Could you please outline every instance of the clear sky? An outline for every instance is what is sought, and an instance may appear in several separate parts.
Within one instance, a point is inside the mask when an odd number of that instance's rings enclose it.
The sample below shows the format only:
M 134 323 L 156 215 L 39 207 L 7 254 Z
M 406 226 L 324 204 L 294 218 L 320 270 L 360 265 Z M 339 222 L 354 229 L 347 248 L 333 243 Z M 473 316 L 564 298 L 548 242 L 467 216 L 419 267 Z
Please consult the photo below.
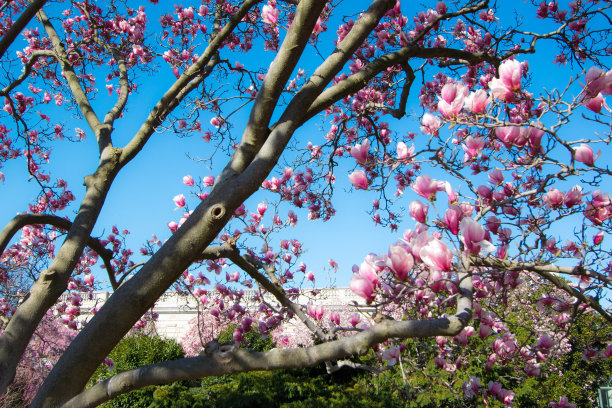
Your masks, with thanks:
M 188 196 L 189 188 L 182 184 L 182 177 L 190 173 L 195 179 L 208 175 L 216 175 L 225 157 L 215 161 L 212 169 L 187 157 L 206 157 L 212 147 L 197 136 L 181 138 L 169 132 L 155 135 L 135 160 L 122 170 L 114 183 L 94 232 L 94 236 L 106 236 L 113 225 L 131 231 L 129 241 L 137 262 L 139 246 L 155 233 L 162 240 L 169 236 L 167 222 L 180 220 L 181 210 L 174 210 L 173 196 L 182 193 Z M 347 179 L 349 170 L 346 163 L 338 170 L 334 204 L 338 214 L 330 221 L 307 221 L 307 211 L 296 211 L 299 219 L 298 226 L 283 233 L 288 237 L 301 239 L 307 252 L 302 259 L 317 276 L 317 286 L 327 285 L 327 276 L 323 271 L 331 257 L 341 265 L 338 274 L 332 277 L 339 286 L 347 286 L 351 275 L 351 266 L 362 262 L 364 256 L 371 252 L 386 252 L 389 245 L 396 241 L 405 229 L 414 227 L 414 222 L 406 213 L 397 233 L 374 225 L 366 211 L 370 210 L 375 195 L 362 191 L 349 192 L 350 186 Z M 97 164 L 97 146 L 91 132 L 87 132 L 86 140 L 76 143 L 61 141 L 54 144 L 51 159 L 52 176 L 65 179 L 76 198 L 75 204 L 64 213 L 72 216 L 84 194 L 83 176 L 92 172 Z M 133 96 L 125 118 L 117 122 L 114 138 L 115 145 L 121 146 L 129 139 L 172 80 L 172 74 L 167 66 L 162 66 L 159 73 L 152 78 L 142 77 L 138 95 Z M 3 164 L 6 181 L 0 185 L 0 224 L 4 225 L 12 216 L 27 209 L 27 204 L 35 198 L 38 190 L 36 184 L 29 180 L 24 159 L 16 159 Z M 524 56 L 530 63 L 535 90 L 545 87 L 549 89 L 566 85 L 567 71 L 551 63 L 557 50 L 541 48 L 535 56 Z M 408 110 L 415 115 L 399 121 L 388 119 L 393 130 L 402 136 L 409 131 L 418 132 L 419 125 L 415 117 L 423 112 L 416 99 L 421 84 L 415 82 Z M 300 140 L 321 143 L 323 134 L 319 129 L 320 119 L 315 118 L 294 136 Z M 249 68 L 271 59 L 274 53 L 260 51 L 245 59 L 242 54 L 224 52 L 229 60 L 239 60 Z M 100 94 L 96 106 L 99 116 L 114 103 L 104 89 L 103 81 L 99 81 Z M 87 129 L 86 124 L 73 118 L 71 114 L 58 109 L 57 113 L 67 125 L 67 133 L 78 127 Z M 408 188 L 397 204 L 407 208 L 410 202 L 418 197 Z M 300 67 L 311 73 L 316 56 L 300 62 Z M 243 112 L 233 130 L 235 137 L 239 136 L 247 110 Z M 252 211 L 258 202 L 266 197 L 265 192 L 250 200 Z M 411 15 L 416 8 L 405 1 L 404 14 Z M 336 27 L 330 26 L 325 36 L 334 38 Z M 187 197 L 193 209 L 198 200 L 194 197 Z M 207 126 L 209 117 L 204 116 L 201 123 Z M 154 25 L 154 16 L 150 13 L 149 20 Z M 104 274 L 97 272 L 98 278 L 103 279 Z M 500 15 L 500 20 L 508 16 Z

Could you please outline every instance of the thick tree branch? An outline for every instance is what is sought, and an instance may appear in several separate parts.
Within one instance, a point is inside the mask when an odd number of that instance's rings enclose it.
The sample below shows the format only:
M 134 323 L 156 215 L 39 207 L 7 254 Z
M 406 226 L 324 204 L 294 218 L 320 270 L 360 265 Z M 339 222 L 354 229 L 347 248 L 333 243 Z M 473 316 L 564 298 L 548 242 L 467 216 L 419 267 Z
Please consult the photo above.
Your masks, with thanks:
M 90 236 L 111 184 L 118 170 L 117 164 L 119 156 L 115 149 L 106 149 L 96 173 L 85 178 L 87 189 L 80 207 L 63 243 L 48 269 L 40 273 L 39 277 L 30 289 L 29 294 L 19 306 L 6 327 L 0 338 L 0 393 L 3 393 L 14 377 L 17 365 L 31 337 L 40 321 L 48 310 L 57 300 L 66 289 L 68 281 L 75 267 Z
M 233 346 L 221 346 L 218 352 L 211 354 L 202 353 L 199 357 L 181 359 L 143 367 L 120 373 L 89 388 L 66 403 L 63 407 L 94 407 L 120 394 L 149 385 L 156 385 L 176 381 L 259 370 L 273 370 L 313 366 L 326 362 L 364 354 L 374 345 L 391 338 L 417 338 L 439 336 L 453 336 L 458 334 L 471 318 L 472 290 L 471 278 L 461 273 L 460 293 L 456 315 L 431 320 L 413 321 L 394 321 L 386 320 L 356 335 L 305 348 L 287 349 L 275 349 L 268 352 L 257 352 L 241 349 L 237 349 Z
M 412 58 L 450 58 L 464 61 L 466 65 L 474 65 L 483 62 L 488 62 L 496 64 L 500 61 L 497 58 L 485 53 L 474 53 L 462 50 L 446 48 L 432 48 L 410 47 L 408 48 L 403 48 L 395 52 L 387 54 L 378 58 L 359 71 L 322 92 L 311 105 L 304 117 L 304 122 L 318 114 L 342 99 L 357 92 L 367 83 L 373 78 L 388 68 L 395 65 L 406 64 Z
M 66 231 L 71 228 L 73 222 L 55 215 L 47 214 L 20 214 L 11 219 L 0 233 L 0 254 L 3 253 L 13 236 L 22 228 L 27 225 L 50 225 Z M 113 254 L 112 250 L 105 248 L 99 240 L 90 236 L 87 240 L 87 246 L 96 252 L 102 259 L 106 268 L 109 273 L 109 277 L 112 275 L 111 285 L 114 280 L 112 260 Z
M 47 1 L 48 0 L 32 0 L 24 12 L 20 16 L 16 22 L 6 31 L 0 40 L 0 59 L 4 54 L 17 37 L 19 34 L 32 19 L 39 12 Z
M 298 62 L 309 39 L 318 18 L 323 9 L 325 2 L 320 0 L 310 0 L 299 3 L 295 17 L 279 50 L 268 70 L 255 100 L 240 143 L 228 164 L 219 176 L 216 183 L 220 183 L 242 172 L 251 162 L 269 135 L 268 127 L 279 98 L 290 76 Z
M 81 113 L 98 139 L 100 130 L 103 126 L 93 109 L 88 98 L 81 85 L 71 63 L 69 62 L 69 58 L 65 48 L 57 32 L 46 14 L 41 9 L 38 13 L 37 18 L 43 26 L 53 45 L 53 49 L 60 65 L 68 85 L 79 108 Z

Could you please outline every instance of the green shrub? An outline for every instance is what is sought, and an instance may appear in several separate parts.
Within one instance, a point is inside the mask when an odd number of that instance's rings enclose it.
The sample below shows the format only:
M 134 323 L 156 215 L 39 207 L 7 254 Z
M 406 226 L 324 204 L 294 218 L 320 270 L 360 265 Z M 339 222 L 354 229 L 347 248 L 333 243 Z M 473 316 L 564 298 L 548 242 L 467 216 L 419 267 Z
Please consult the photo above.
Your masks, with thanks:
M 100 365 L 90 380 L 90 386 L 99 381 L 110 377 L 119 372 L 136 368 L 145 365 L 152 364 L 184 357 L 183 351 L 181 347 L 176 341 L 163 339 L 159 337 L 141 336 L 123 338 L 109 354 L 109 358 L 112 359 L 115 365 L 115 370 L 111 373 L 106 365 Z M 123 408 L 147 408 L 153 400 L 154 386 L 150 386 L 121 395 L 108 402 L 103 405 L 104 407 Z

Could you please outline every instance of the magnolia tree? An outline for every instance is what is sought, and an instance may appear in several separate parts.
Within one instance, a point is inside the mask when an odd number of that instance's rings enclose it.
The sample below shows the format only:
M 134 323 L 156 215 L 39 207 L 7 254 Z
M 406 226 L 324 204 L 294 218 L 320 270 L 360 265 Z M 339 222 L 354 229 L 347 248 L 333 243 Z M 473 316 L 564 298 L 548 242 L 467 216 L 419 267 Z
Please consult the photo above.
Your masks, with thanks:
M 534 2 L 513 11 L 491 1 L 436 2 L 418 11 L 391 0 L 349 4 L 316 0 L 212 1 L 170 7 L 164 2 L 130 6 L 128 1 L 99 2 L 9 1 L 0 9 L 3 107 L 0 128 L 0 164 L 22 157 L 41 194 L 25 211 L 8 221 L 0 233 L 2 334 L 0 338 L 0 390 L 6 391 L 37 345 L 35 338 L 52 313 L 75 334 L 35 395 L 31 406 L 94 406 L 119 394 L 148 385 L 238 372 L 309 366 L 325 362 L 330 372 L 374 347 L 385 365 L 419 358 L 419 348 L 406 349 L 398 339 L 431 337 L 437 339 L 436 364 L 449 373 L 470 362 L 469 355 L 450 351 L 468 348 L 478 336 L 488 344 L 486 363 L 489 369 L 515 360 L 526 375 L 543 375 L 552 356 L 568 351 L 566 334 L 582 315 L 600 316 L 591 342 L 584 348 L 584 359 L 608 358 L 612 352 L 596 335 L 609 336 L 611 319 L 607 297 L 612 281 L 608 236 L 612 205 L 606 186 L 610 172 L 605 151 L 610 141 L 610 110 L 604 96 L 612 95 L 610 1 Z M 397 231 L 404 205 L 415 222 L 385 254 L 370 254 L 353 272 L 349 288 L 363 300 L 345 315 L 323 308 L 315 295 L 301 305 L 299 285 L 315 277 L 300 260 L 307 243 L 277 238 L 302 218 L 327 220 L 332 217 L 335 181 L 350 181 L 354 194 L 373 194 L 372 221 Z M 218 174 L 185 175 L 183 183 L 193 194 L 173 197 L 184 217 L 167 223 L 171 233 L 165 242 L 155 237 L 141 248 L 139 259 L 127 245 L 127 231 L 114 227 L 105 239 L 91 235 L 112 185 L 160 132 L 202 137 L 206 159 L 223 165 Z M 84 390 L 91 375 L 130 328 L 145 325 L 144 315 L 173 284 L 197 297 L 210 318 L 236 323 L 232 345 L 207 341 L 200 355 L 123 372 Z M 84 187 L 79 205 L 65 181 L 53 175 L 52 145 L 94 137 L 98 147 L 95 171 L 82 175 Z M 317 338 L 316 344 L 278 339 L 279 349 L 259 353 L 239 347 L 246 331 L 255 328 L 266 336 L 296 318 Z M 79 324 L 80 305 L 94 288 L 93 266 L 102 263 L 114 292 L 85 325 Z M 474 376 L 463 384 L 463 398 L 495 399 L 511 406 L 514 394 L 499 380 L 486 384 Z M 131 136 L 114 131 L 132 116 L 155 94 L 161 95 Z M 534 71 L 558 69 L 565 79 L 548 90 L 533 84 Z M 419 133 L 405 132 L 411 117 L 421 124 Z M 259 191 L 266 200 L 246 206 L 245 201 Z M 524 312 L 509 323 L 508 306 Z M 323 129 L 317 136 L 307 124 L 317 120 Z M 169 72 L 172 79 L 160 94 L 160 80 Z M 572 405 L 564 398 L 552 403 L 559 407 Z M 245 288 L 257 288 L 257 296 L 246 296 Z M 82 127 L 72 131 L 74 117 Z

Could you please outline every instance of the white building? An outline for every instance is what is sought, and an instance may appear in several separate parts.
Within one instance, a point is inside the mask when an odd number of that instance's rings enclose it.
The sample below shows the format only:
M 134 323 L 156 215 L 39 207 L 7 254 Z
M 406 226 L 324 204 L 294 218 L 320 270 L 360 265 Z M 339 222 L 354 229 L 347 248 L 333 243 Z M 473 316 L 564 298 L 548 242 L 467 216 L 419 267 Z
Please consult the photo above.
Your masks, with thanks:
M 158 315 L 155 325 L 155 332 L 162 337 L 172 338 L 178 341 L 185 335 L 189 328 L 190 321 L 197 316 L 198 309 L 197 300 L 192 296 L 181 295 L 176 292 L 167 292 L 157 301 L 152 311 Z M 362 304 L 362 299 L 357 296 L 348 288 L 323 288 L 312 290 L 301 290 L 296 303 L 306 305 L 313 297 L 313 291 L 317 292 L 315 304 L 324 306 L 327 310 L 337 309 L 355 302 Z M 92 309 L 101 307 L 110 296 L 111 292 L 94 292 L 91 299 L 87 299 L 82 302 L 80 319 L 86 320 L 90 319 Z M 246 291 L 244 297 L 248 304 L 257 294 L 256 290 Z M 277 303 L 269 294 L 265 296 L 267 302 Z M 250 302 L 251 307 L 257 307 L 258 302 Z

